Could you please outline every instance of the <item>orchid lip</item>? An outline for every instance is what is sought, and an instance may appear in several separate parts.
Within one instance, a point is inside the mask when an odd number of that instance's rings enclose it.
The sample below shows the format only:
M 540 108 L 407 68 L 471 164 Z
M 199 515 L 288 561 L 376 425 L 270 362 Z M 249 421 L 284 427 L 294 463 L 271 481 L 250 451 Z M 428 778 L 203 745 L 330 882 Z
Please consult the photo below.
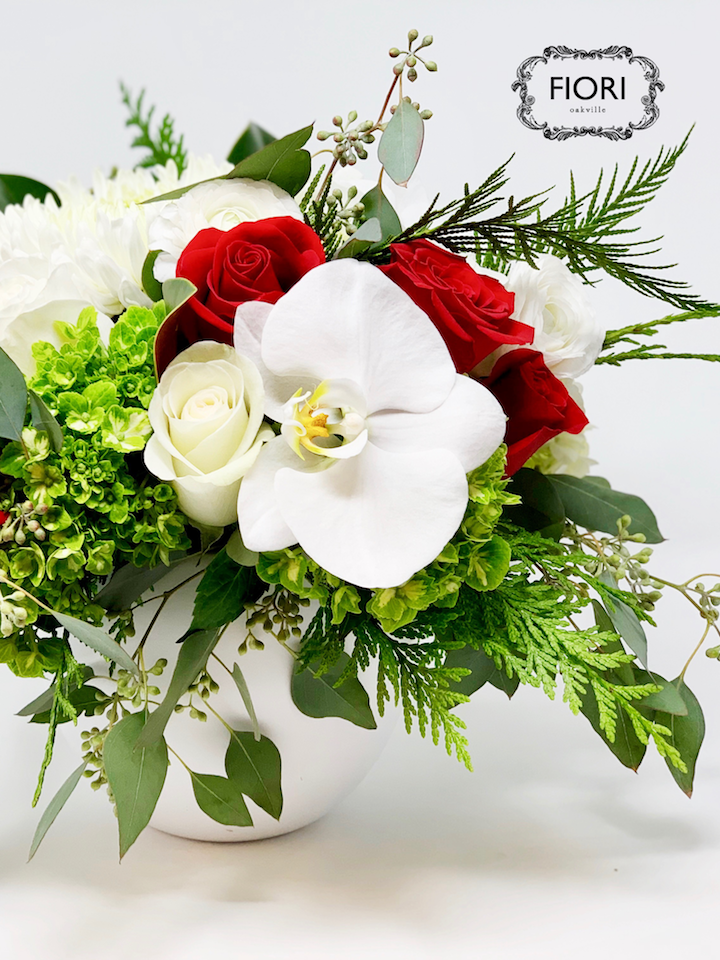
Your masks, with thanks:
M 325 406 L 323 400 L 331 390 L 331 384 L 327 381 L 322 381 L 313 392 L 298 390 L 284 407 L 285 417 L 282 422 L 281 433 L 291 448 L 301 459 L 305 459 L 303 449 L 313 454 L 330 459 L 346 459 L 359 453 L 367 441 L 367 431 L 364 418 L 351 407 Z

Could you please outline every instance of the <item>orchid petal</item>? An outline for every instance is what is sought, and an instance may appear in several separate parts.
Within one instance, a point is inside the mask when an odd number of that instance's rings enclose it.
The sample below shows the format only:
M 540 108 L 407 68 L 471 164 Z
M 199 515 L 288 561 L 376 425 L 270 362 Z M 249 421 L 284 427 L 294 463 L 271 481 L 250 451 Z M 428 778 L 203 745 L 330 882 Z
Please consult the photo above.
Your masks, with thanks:
M 297 541 L 316 562 L 337 576 L 357 585 L 367 587 L 391 587 L 401 584 L 436 557 L 458 529 L 463 517 L 467 501 L 467 483 L 464 471 L 456 457 L 444 450 L 389 452 L 369 443 L 358 457 L 336 462 L 322 472 L 281 468 L 276 473 L 274 486 L 277 497 L 277 514 L 287 526 L 286 544 Z M 262 535 L 254 537 L 252 546 L 245 536 L 241 510 L 241 528 L 249 549 L 268 550 Z M 258 486 L 257 481 L 252 488 L 243 487 L 240 498 L 250 500 Z M 261 458 L 248 478 L 254 480 Z
M 239 304 L 236 311 L 234 326 L 234 345 L 238 353 L 249 358 L 257 366 L 261 360 L 261 343 L 264 327 L 273 305 L 262 301 L 250 301 Z
M 262 338 L 262 358 L 266 367 L 279 377 L 306 377 L 318 384 L 327 378 L 351 380 L 362 386 L 369 412 L 384 409 L 402 409 L 418 412 L 430 411 L 439 405 L 451 391 L 456 373 L 446 346 L 428 316 L 397 286 L 372 265 L 348 259 L 323 264 L 310 271 L 276 303 L 266 321 Z
M 410 413 L 399 411 L 381 411 L 368 418 L 368 427 L 372 443 L 383 449 L 394 451 L 416 451 L 447 450 L 457 457 L 466 473 L 485 462 L 503 441 L 506 425 L 506 417 L 499 403 L 487 388 L 467 377 L 457 375 L 454 387 L 448 398 L 433 411 L 426 413 Z
M 280 550 L 297 543 L 297 537 L 285 522 L 278 508 L 274 487 L 274 483 L 277 472 L 285 467 L 290 470 L 301 469 L 309 460 L 303 461 L 292 451 L 283 437 L 277 437 L 265 445 L 252 469 L 244 479 L 240 487 L 237 508 L 240 532 L 245 545 L 249 550 L 260 551 Z

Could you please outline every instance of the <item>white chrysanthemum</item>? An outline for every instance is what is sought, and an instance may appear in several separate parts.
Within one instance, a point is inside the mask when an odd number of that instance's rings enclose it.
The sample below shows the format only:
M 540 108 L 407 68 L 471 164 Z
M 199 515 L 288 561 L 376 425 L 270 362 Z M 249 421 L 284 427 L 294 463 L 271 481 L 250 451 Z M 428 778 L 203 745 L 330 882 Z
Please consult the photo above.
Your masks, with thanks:
M 98 310 L 112 316 L 122 313 L 127 307 L 135 305 L 150 307 L 152 302 L 142 289 L 142 268 L 148 253 L 147 230 L 144 208 L 132 205 L 123 217 L 111 218 L 99 210 L 96 214 L 94 228 L 87 224 L 81 224 L 74 237 L 75 243 L 74 258 L 83 287 L 87 290 L 89 299 Z
M 154 219 L 149 229 L 150 248 L 161 251 L 154 265 L 155 276 L 161 282 L 174 277 L 179 256 L 191 240 L 202 230 L 212 227 L 225 231 L 229 230 L 241 223 L 275 217 L 289 216 L 299 220 L 303 219 L 299 206 L 289 194 L 270 182 L 238 178 L 200 184 L 175 201 L 170 201 Z
M 46 204 L 33 197 L 26 197 L 22 205 L 9 205 L 0 216 L 0 265 L 17 258 L 32 257 L 39 257 L 57 264 L 69 260 L 64 248 L 63 234 L 55 219 L 56 206 L 52 198 Z
M 226 173 L 232 166 L 226 163 L 217 164 L 210 157 L 190 157 L 181 177 L 174 162 L 147 170 L 120 170 L 110 178 L 96 171 L 89 190 L 73 177 L 57 186 L 61 206 L 49 195 L 44 202 L 28 196 L 21 205 L 9 205 L 0 216 L 0 345 L 8 347 L 26 366 L 31 362 L 30 352 L 19 347 L 39 338 L 39 330 L 50 330 L 55 301 L 58 305 L 55 318 L 72 323 L 71 312 L 91 305 L 101 313 L 113 317 L 133 305 L 149 305 L 150 301 L 142 290 L 141 273 L 148 251 L 148 226 L 162 211 L 166 201 L 142 206 L 143 201 L 174 189 Z

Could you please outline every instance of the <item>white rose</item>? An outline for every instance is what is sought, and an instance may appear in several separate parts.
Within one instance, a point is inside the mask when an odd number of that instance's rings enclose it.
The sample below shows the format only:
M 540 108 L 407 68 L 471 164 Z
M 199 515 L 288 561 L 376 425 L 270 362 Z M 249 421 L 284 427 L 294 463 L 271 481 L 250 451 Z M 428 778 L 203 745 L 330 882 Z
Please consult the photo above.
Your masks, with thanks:
M 547 366 L 558 377 L 577 377 L 590 370 L 598 356 L 604 339 L 604 332 L 586 297 L 584 285 L 559 258 L 544 254 L 536 259 L 538 270 L 523 262 L 514 262 L 503 282 L 506 289 L 515 293 L 515 306 L 513 318 L 534 328 L 535 334 L 532 347 L 542 353 Z
M 271 427 L 263 425 L 264 407 L 264 390 L 261 376 L 254 364 L 231 347 L 211 341 L 201 341 L 182 352 L 166 369 L 154 394 L 148 411 L 153 433 L 144 451 L 145 463 L 149 471 L 160 479 L 171 482 L 178 496 L 180 507 L 191 520 L 214 526 L 224 526 L 237 520 L 237 501 L 241 480 L 253 464 L 264 442 L 274 435 Z
M 174 277 L 178 259 L 189 242 L 202 230 L 212 227 L 226 231 L 244 222 L 287 216 L 303 221 L 299 206 L 289 194 L 270 182 L 238 178 L 200 184 L 175 201 L 168 203 L 154 220 L 149 229 L 149 249 L 162 251 L 155 261 L 154 273 L 157 280 L 163 282 Z

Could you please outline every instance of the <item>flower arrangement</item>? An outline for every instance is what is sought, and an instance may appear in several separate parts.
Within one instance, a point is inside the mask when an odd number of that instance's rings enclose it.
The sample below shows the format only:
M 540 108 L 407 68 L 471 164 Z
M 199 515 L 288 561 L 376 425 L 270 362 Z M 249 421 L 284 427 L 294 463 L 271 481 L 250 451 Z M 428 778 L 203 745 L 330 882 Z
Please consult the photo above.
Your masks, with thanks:
M 210 818 L 227 825 L 252 825 L 246 797 L 278 819 L 282 816 L 281 757 L 256 716 L 239 661 L 269 631 L 297 660 L 291 690 L 297 709 L 312 717 L 336 716 L 373 730 L 376 715 L 358 673 L 377 660 L 376 711 L 400 702 L 406 722 L 471 766 L 463 722 L 454 709 L 488 683 L 512 695 L 520 683 L 537 687 L 583 714 L 623 765 L 637 770 L 651 741 L 688 795 L 704 731 L 702 711 L 684 679 L 690 660 L 671 681 L 648 669 L 646 630 L 664 590 L 680 591 L 703 618 L 701 646 L 717 626 L 720 584 L 672 583 L 646 568 L 661 532 L 649 506 L 591 473 L 580 378 L 594 365 L 674 356 L 653 339 L 662 325 L 718 315 L 720 309 L 637 259 L 650 251 L 629 223 L 663 184 L 688 142 L 581 194 L 572 180 L 568 198 L 551 214 L 543 193 L 503 202 L 507 163 L 458 200 L 426 203 L 414 217 L 403 191 L 415 169 L 431 113 L 407 95 L 433 41 L 412 30 L 405 50 L 391 48 L 392 80 L 377 121 L 335 116 L 314 157 L 306 148 L 312 125 L 278 140 L 251 123 L 223 163 L 188 155 L 168 116 L 155 131 L 142 99 L 122 91 L 144 157 L 135 169 L 95 175 L 91 191 L 72 181 L 52 189 L 25 177 L 0 174 L 0 658 L 19 677 L 49 677 L 51 686 L 20 713 L 49 728 L 35 802 L 62 722 L 82 725 L 82 761 L 44 811 L 31 854 L 81 779 L 107 789 L 119 819 L 121 856 L 147 825 L 161 792 L 173 747 L 168 724 L 175 712 L 228 727 L 227 777 L 189 770 L 198 805 Z M 607 331 L 592 307 L 592 285 L 603 273 L 677 311 L 660 319 Z M 145 662 L 146 643 L 172 593 L 187 586 L 195 591 L 192 621 L 178 641 L 176 662 Z M 217 670 L 231 674 L 249 714 L 248 730 L 233 730 L 213 706 Z M 233 665 L 214 653 L 226 626 L 242 618 L 247 630 Z M 355 173 L 376 140 L 380 175 L 368 183 Z M 136 639 L 137 611 L 155 604 L 149 627 Z M 188 577 L 164 590 L 164 577 L 190 564 Z

